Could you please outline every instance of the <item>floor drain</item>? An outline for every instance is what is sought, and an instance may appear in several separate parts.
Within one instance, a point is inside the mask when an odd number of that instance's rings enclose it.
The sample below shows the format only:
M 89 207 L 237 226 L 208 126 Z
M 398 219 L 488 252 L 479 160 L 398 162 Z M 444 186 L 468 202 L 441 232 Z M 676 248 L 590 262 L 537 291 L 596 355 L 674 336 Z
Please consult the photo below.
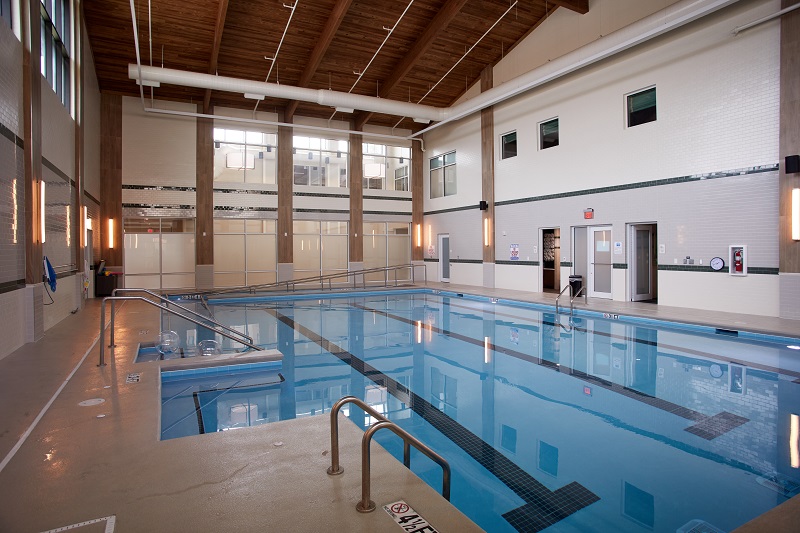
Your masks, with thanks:
M 777 473 L 772 473 L 765 476 L 757 478 L 757 482 L 763 486 L 776 492 L 787 498 L 797 495 L 800 491 L 800 482 L 783 474 Z
M 84 400 L 77 405 L 82 406 L 92 406 L 101 404 L 105 402 L 105 400 L 101 398 L 94 398 L 92 399 Z

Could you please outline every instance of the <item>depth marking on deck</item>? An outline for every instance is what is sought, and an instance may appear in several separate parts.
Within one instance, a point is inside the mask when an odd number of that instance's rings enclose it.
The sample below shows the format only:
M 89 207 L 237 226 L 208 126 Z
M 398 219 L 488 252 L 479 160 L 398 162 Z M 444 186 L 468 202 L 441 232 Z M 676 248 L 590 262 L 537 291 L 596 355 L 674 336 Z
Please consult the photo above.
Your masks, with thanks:
M 43 532 L 41 533 L 57 533 L 74 529 L 106 521 L 105 533 L 113 533 L 115 526 L 116 517 L 113 515 L 107 517 L 99 518 L 78 523 L 61 527 Z
M 398 501 L 383 506 L 384 510 L 392 517 L 397 524 L 401 526 L 406 533 L 438 533 L 438 531 L 432 526 L 420 515 L 403 500 Z

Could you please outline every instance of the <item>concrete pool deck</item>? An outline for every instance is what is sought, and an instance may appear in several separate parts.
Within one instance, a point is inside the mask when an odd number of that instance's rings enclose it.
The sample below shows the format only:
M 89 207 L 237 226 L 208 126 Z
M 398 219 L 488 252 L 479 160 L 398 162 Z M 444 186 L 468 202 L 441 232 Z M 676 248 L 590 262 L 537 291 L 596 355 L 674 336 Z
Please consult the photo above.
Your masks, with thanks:
M 343 476 L 331 477 L 324 474 L 329 462 L 329 418 L 321 415 L 235 431 L 164 441 L 158 441 L 158 370 L 171 361 L 133 364 L 138 343 L 153 341 L 159 330 L 157 312 L 140 302 L 127 302 L 119 308 L 115 350 L 106 354 L 109 365 L 97 368 L 100 300 L 89 300 L 84 308 L 47 331 L 42 340 L 24 346 L 0 361 L 0 461 L 5 458 L 0 471 L 0 532 L 46 531 L 115 516 L 115 531 L 402 531 L 381 508 L 365 516 L 354 509 L 360 495 L 360 430 L 350 423 L 341 423 Z M 379 505 L 404 499 L 441 532 L 481 530 L 378 446 L 373 444 L 373 499 Z M 664 307 L 646 303 L 626 303 L 590 299 L 587 306 L 576 300 L 576 308 L 681 321 L 795 337 L 800 335 L 800 321 Z M 736 531 L 793 531 L 800 519 L 800 497 L 796 497 Z M 556 295 L 431 283 L 427 287 L 552 305 Z M 105 520 L 73 528 L 77 532 L 105 530 Z M 100 398 L 105 402 L 81 408 L 79 402 Z M 127 375 L 141 372 L 139 383 L 126 383 Z

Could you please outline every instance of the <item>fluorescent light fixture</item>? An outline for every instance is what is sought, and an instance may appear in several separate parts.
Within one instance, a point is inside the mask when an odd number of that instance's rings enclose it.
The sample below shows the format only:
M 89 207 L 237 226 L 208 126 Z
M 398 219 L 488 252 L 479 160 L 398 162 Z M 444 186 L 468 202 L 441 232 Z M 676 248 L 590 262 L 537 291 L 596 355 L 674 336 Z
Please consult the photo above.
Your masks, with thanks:
M 490 245 L 489 234 L 489 221 L 488 216 L 484 218 L 484 246 L 488 246 Z
M 67 204 L 66 209 L 66 242 L 68 247 L 71 246 L 71 206 Z
M 790 459 L 792 468 L 800 468 L 800 417 L 796 414 L 790 414 L 790 440 L 789 444 L 790 448 Z
M 89 207 L 85 206 L 84 207 L 85 228 L 90 231 L 92 228 L 92 221 L 88 214 L 88 208 Z
M 46 239 L 45 222 L 45 192 L 46 184 L 42 179 L 40 182 L 40 225 L 41 243 L 45 243 Z
M 347 113 L 352 113 L 354 112 L 354 108 L 336 107 L 335 110 L 336 112 Z
M 18 239 L 18 205 L 17 182 L 16 178 L 12 180 L 12 243 L 17 245 Z
M 160 88 L 160 82 L 156 81 L 148 80 L 142 80 L 141 83 L 138 79 L 134 81 L 136 81 L 137 85 L 141 84 L 142 85 L 148 87 Z
M 792 191 L 791 202 L 792 206 L 791 210 L 792 222 L 791 220 L 792 228 L 792 240 L 800 240 L 800 188 L 794 188 Z
M 244 97 L 248 99 L 254 100 L 258 100 L 260 101 L 265 99 L 264 95 L 249 93 L 244 93 Z
M 417 224 L 416 227 L 416 246 L 419 247 L 421 246 L 422 242 L 421 224 Z
M 108 223 L 108 248 L 113 250 L 114 246 L 114 220 L 113 218 L 109 218 Z

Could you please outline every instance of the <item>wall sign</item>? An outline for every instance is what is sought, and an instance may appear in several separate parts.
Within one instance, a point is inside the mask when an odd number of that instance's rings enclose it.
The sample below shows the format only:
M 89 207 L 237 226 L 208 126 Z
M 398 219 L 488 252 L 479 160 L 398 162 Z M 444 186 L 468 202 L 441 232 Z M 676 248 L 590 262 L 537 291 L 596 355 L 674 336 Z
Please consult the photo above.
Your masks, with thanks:
M 519 244 L 510 244 L 510 260 L 515 261 L 519 260 L 520 256 L 519 255 Z

